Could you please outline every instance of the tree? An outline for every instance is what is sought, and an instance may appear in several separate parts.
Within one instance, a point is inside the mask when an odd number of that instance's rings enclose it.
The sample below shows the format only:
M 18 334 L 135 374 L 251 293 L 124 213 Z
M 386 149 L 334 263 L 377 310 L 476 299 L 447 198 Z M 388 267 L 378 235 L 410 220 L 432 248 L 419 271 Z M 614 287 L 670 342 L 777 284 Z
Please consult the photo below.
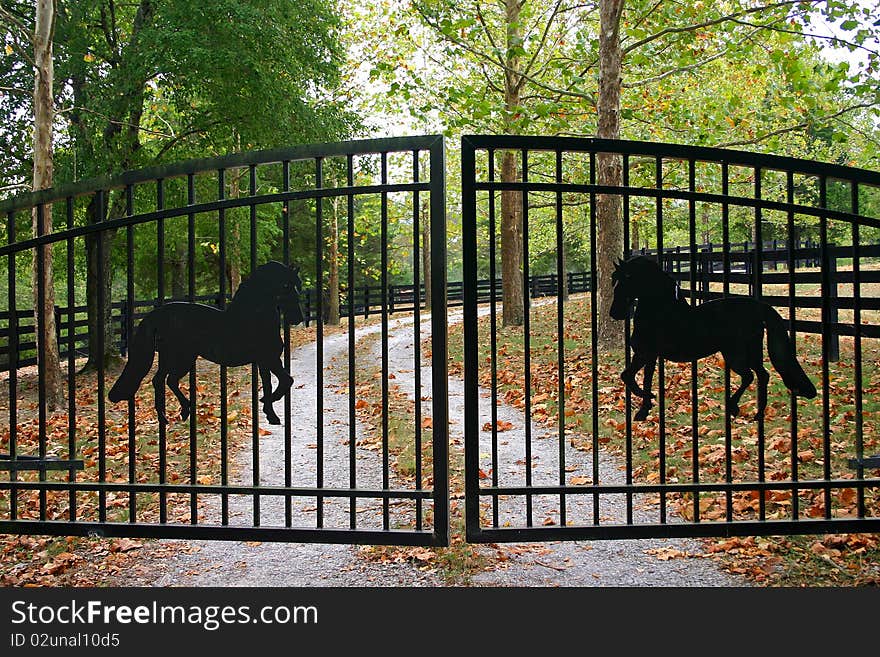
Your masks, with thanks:
M 54 0 L 36 0 L 33 38 L 35 71 L 34 88 L 34 118 L 33 191 L 52 187 L 54 170 L 53 151 L 53 126 L 55 118 L 53 84 L 54 80 L 53 45 L 56 12 Z M 47 407 L 50 411 L 63 407 L 64 396 L 55 318 L 55 279 L 51 244 L 35 249 L 33 269 L 33 286 L 36 335 L 40 353 L 43 359 L 42 365 Z M 40 209 L 34 208 L 32 215 L 35 236 L 52 233 L 52 205 L 45 205 Z
M 437 70 L 425 72 L 408 67 L 409 79 L 395 81 L 406 97 L 421 101 L 416 111 L 424 113 L 428 102 L 441 113 L 450 128 L 464 127 L 506 134 L 524 134 L 549 128 L 552 133 L 560 118 L 559 105 L 547 93 L 546 81 L 554 79 L 565 65 L 568 37 L 576 31 L 582 17 L 577 11 L 578 4 L 561 0 L 547 1 L 505 0 L 496 4 L 453 2 L 449 0 L 422 0 L 414 4 L 422 26 L 426 26 L 442 46 L 444 54 L 455 59 L 455 64 L 440 63 Z M 501 194 L 500 225 L 503 326 L 522 325 L 525 312 L 522 193 L 505 189 Z M 500 182 L 509 183 L 522 179 L 517 152 L 506 151 L 500 154 Z M 414 39 L 419 30 L 411 30 L 406 33 Z
M 600 194 L 596 200 L 596 262 L 593 270 L 597 272 L 597 322 L 599 347 L 606 349 L 612 348 L 622 343 L 622 328 L 619 322 L 610 321 L 610 310 L 614 295 L 611 280 L 615 263 L 623 254 L 623 232 L 620 195 Z M 597 113 L 598 118 L 597 137 L 607 139 L 620 139 L 620 98 L 622 75 L 621 67 L 622 55 L 620 44 L 620 21 L 625 0 L 600 0 L 599 59 L 599 75 Z M 600 152 L 597 156 L 597 181 L 599 185 L 618 186 L 622 185 L 622 165 L 619 155 Z
M 349 133 L 353 118 L 327 94 L 337 81 L 340 52 L 332 9 L 322 0 L 289 3 L 281 0 L 222 0 L 194 5 L 183 0 L 141 0 L 131 5 L 109 0 L 85 0 L 67 5 L 59 19 L 59 41 L 64 54 L 63 66 L 71 147 L 83 177 L 113 174 L 147 164 L 155 164 L 198 154 L 232 152 L 240 141 L 243 150 L 301 142 L 331 140 Z M 101 231 L 87 239 L 90 358 L 87 368 L 114 360 L 109 319 L 114 248 L 112 231 Z M 123 195 L 116 193 L 92 199 L 87 221 L 97 223 L 120 216 L 126 210 Z M 97 304 L 100 289 L 106 302 L 103 316 Z M 104 350 L 98 349 L 102 331 Z
M 32 99 L 33 115 L 32 190 L 36 191 L 52 187 L 54 170 L 53 139 L 55 112 L 53 87 L 54 81 L 53 45 L 55 26 L 55 0 L 35 0 L 34 9 L 33 30 L 28 29 L 22 16 L 0 6 L 0 15 L 22 34 L 32 46 L 33 58 L 20 51 L 33 69 L 33 90 Z M 55 282 L 52 245 L 43 245 L 34 250 L 32 266 L 32 289 L 35 330 L 47 408 L 51 411 L 61 409 L 65 400 L 55 320 Z M 32 210 L 32 226 L 34 236 L 49 234 L 52 230 L 52 206 L 48 204 Z
M 759 3 L 748 0 L 684 3 L 649 0 L 600 0 L 594 4 L 568 3 L 558 0 L 523 0 L 490 5 L 423 0 L 414 4 L 419 20 L 415 30 L 402 16 L 390 32 L 396 44 L 389 48 L 389 60 L 376 62 L 373 73 L 390 81 L 390 95 L 412 101 L 413 116 L 440 113 L 448 133 L 459 130 L 515 133 L 591 135 L 614 139 L 623 137 L 713 145 L 746 146 L 808 157 L 823 153 L 791 146 L 814 141 L 791 138 L 816 132 L 818 127 L 840 132 L 835 123 L 876 106 L 880 99 L 871 71 L 880 61 L 868 45 L 880 27 L 866 5 L 840 2 L 782 0 Z M 611 295 L 610 276 L 614 261 L 623 254 L 620 195 L 598 195 L 596 213 L 598 289 L 598 336 L 603 345 L 619 344 L 620 329 L 606 311 Z M 818 16 L 837 23 L 852 35 L 831 41 L 866 54 L 868 64 L 854 75 L 820 62 L 815 42 L 829 39 L 811 33 L 811 24 Z M 621 183 L 620 157 L 597 155 L 597 183 L 615 186 Z M 517 176 L 506 154 L 502 154 L 501 179 L 508 182 Z M 752 103 L 742 102 L 758 90 L 766 92 Z M 512 253 L 502 244 L 509 275 Z M 508 213 L 501 222 L 515 227 Z M 502 239 L 515 244 L 515 236 L 503 235 Z M 638 225 L 634 225 L 633 240 L 639 239 Z M 715 115 L 707 116 L 707 108 L 717 108 Z

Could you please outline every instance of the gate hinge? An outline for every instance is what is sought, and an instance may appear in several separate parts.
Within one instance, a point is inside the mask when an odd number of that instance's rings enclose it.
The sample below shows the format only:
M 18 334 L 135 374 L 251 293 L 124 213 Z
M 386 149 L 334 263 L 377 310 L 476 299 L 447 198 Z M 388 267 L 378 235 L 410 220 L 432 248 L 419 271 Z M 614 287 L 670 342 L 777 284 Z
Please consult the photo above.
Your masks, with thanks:
M 11 471 L 30 470 L 84 470 L 84 462 L 81 460 L 64 460 L 53 457 L 41 458 L 37 456 L 25 455 L 17 455 L 13 458 L 10 454 L 0 454 L 0 471 L 5 470 Z
M 880 454 L 866 457 L 851 459 L 848 460 L 848 465 L 852 470 L 860 467 L 865 468 L 880 468 Z

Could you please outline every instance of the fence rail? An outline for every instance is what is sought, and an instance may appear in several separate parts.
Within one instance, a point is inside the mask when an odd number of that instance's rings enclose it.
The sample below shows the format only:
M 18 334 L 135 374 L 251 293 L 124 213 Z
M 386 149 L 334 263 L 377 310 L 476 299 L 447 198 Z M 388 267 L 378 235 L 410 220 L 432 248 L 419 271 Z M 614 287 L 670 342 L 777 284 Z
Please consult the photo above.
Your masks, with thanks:
M 711 284 L 723 284 L 725 257 L 729 263 L 728 283 L 748 286 L 747 296 L 754 296 L 755 242 L 735 243 L 725 256 L 722 244 L 709 243 L 698 246 L 696 253 L 697 288 L 694 297 L 702 301 L 720 297 L 722 293 L 711 290 Z M 852 272 L 838 270 L 837 260 L 853 258 L 853 247 L 828 245 L 824 256 L 818 244 L 808 240 L 795 242 L 793 253 L 797 268 L 820 267 L 823 257 L 827 258 L 834 283 L 829 289 L 831 300 L 831 360 L 838 361 L 840 335 L 853 336 L 854 330 L 851 324 L 838 322 L 838 310 L 853 310 L 854 298 L 837 296 L 837 285 L 852 283 Z M 352 306 L 355 316 L 368 317 L 379 314 L 385 309 L 389 314 L 414 311 L 414 285 L 389 285 L 385 295 L 381 286 L 361 286 L 354 288 L 351 304 L 344 289 L 340 292 L 340 318 L 348 318 Z M 87 307 L 83 305 L 72 308 L 76 316 L 72 324 L 69 319 L 70 308 L 56 306 L 55 317 L 61 355 L 67 357 L 70 341 L 67 333 L 73 326 L 76 357 L 88 356 L 88 334 Z M 17 310 L 19 366 L 36 365 L 33 310 Z M 691 254 L 689 247 L 664 248 L 664 264 L 671 275 L 684 284 L 690 281 Z M 127 354 L 128 301 L 111 303 L 111 323 L 121 356 Z M 779 263 L 787 266 L 788 248 L 786 241 L 775 240 L 763 242 L 760 256 L 765 272 L 777 271 Z M 557 274 L 530 276 L 528 287 L 531 299 L 557 295 Z M 303 308 L 306 326 L 315 321 L 322 309 L 326 321 L 328 303 L 319 304 L 316 289 L 303 289 Z M 8 369 L 10 311 L 2 311 L 0 321 L 6 325 L 0 329 L 0 372 Z M 590 272 L 567 272 L 567 289 L 569 294 L 590 292 Z M 462 281 L 448 282 L 447 300 L 450 307 L 461 306 L 465 295 Z M 159 304 L 155 298 L 133 301 L 133 323 L 137 322 Z M 477 280 L 477 303 L 488 303 L 492 297 L 491 279 Z M 794 307 L 798 309 L 822 309 L 822 299 L 818 297 L 797 296 Z M 796 271 L 795 284 L 822 284 L 820 272 Z M 795 320 L 795 329 L 800 332 L 818 334 L 822 332 L 820 321 Z M 169 298 L 164 301 L 193 301 L 221 306 L 219 294 L 180 298 Z M 762 285 L 788 284 L 788 272 L 763 274 Z M 859 246 L 861 259 L 880 258 L 880 243 Z M 880 339 L 880 324 L 862 324 L 861 336 Z M 880 270 L 860 271 L 861 283 L 880 283 Z M 864 297 L 860 299 L 861 310 L 880 310 L 880 298 Z M 788 296 L 762 294 L 761 298 L 772 305 L 787 307 Z M 631 251 L 633 255 L 656 255 L 657 249 L 643 248 Z M 419 285 L 420 307 L 427 301 L 424 283 Z M 501 299 L 502 279 L 495 280 L 495 299 Z M 682 293 L 690 297 L 689 287 L 682 287 Z
M 382 286 L 362 286 L 354 288 L 351 303 L 344 289 L 340 292 L 340 318 L 347 318 L 352 307 L 355 316 L 368 317 L 381 314 L 384 308 L 389 314 L 414 311 L 414 285 L 390 285 L 384 295 Z M 88 330 L 87 307 L 82 305 L 72 308 L 56 306 L 55 315 L 60 355 L 67 358 L 71 341 L 68 333 L 73 326 L 74 333 L 73 340 L 76 358 L 88 356 Z M 157 299 L 140 299 L 129 304 L 126 300 L 111 303 L 112 334 L 121 355 L 126 356 L 129 337 L 127 333 L 129 313 L 134 326 L 151 310 L 159 305 Z M 18 341 L 18 366 L 36 365 L 37 361 L 33 309 L 15 311 Z M 319 304 L 317 291 L 312 287 L 302 291 L 303 312 L 306 326 L 317 320 L 319 312 L 323 311 L 323 320 L 327 319 L 328 303 Z M 557 294 L 557 276 L 553 275 L 531 277 L 529 288 L 533 299 Z M 9 325 L 13 314 L 9 311 L 1 311 L 0 320 L 4 325 L 0 330 L 0 372 L 9 368 Z M 572 272 L 567 275 L 569 294 L 589 292 L 589 272 Z M 220 294 L 180 298 L 166 298 L 163 302 L 192 301 L 222 307 Z M 462 282 L 451 282 L 447 297 L 450 306 L 462 305 L 463 293 Z M 487 303 L 491 297 L 491 280 L 485 279 L 478 282 L 480 298 Z M 420 308 L 424 306 L 427 298 L 424 283 L 419 285 Z M 496 281 L 496 294 L 500 296 L 501 279 Z M 70 312 L 75 315 L 71 323 Z

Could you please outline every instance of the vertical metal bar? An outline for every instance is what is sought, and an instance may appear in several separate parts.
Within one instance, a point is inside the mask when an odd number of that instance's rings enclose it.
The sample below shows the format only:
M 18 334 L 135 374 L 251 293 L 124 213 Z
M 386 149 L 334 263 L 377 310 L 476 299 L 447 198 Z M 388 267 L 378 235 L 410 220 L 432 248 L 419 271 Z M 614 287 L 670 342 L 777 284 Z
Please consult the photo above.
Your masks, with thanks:
M 128 358 L 132 358 L 130 346 L 134 332 L 134 317 L 135 307 L 134 284 L 134 226 L 130 225 L 126 229 L 126 329 Z M 128 484 L 134 484 L 137 480 L 137 451 L 135 427 L 136 423 L 136 412 L 134 400 L 130 398 L 127 403 L 128 445 L 127 453 L 128 467 Z M 128 495 L 129 522 L 133 523 L 137 521 L 137 494 L 132 490 Z M 129 184 L 125 190 L 125 212 L 128 217 L 133 215 L 133 187 Z
M 866 511 L 865 507 L 864 472 L 862 461 L 864 454 L 862 345 L 861 313 L 862 303 L 861 297 L 860 234 L 859 222 L 854 219 L 851 223 L 853 253 L 852 257 L 853 287 L 853 315 L 854 337 L 853 345 L 855 434 L 856 457 L 858 461 L 856 469 L 856 478 L 859 484 L 857 488 L 857 511 L 859 519 L 865 517 Z M 859 212 L 859 185 L 854 179 L 851 183 L 851 214 L 855 217 Z
M 413 237 L 412 245 L 413 251 L 413 323 L 414 327 L 413 346 L 414 394 L 414 438 L 416 489 L 420 490 L 422 486 L 422 447 L 421 358 L 421 298 L 419 220 L 420 222 L 420 195 L 417 189 L 413 194 Z M 417 532 L 422 530 L 422 499 L 418 497 L 415 501 L 415 523 Z M 420 175 L 419 166 L 419 150 L 413 150 L 413 182 L 418 184 Z
M 599 498 L 596 488 L 599 484 L 599 447 L 598 439 L 599 435 L 598 407 L 599 403 L 598 390 L 598 333 L 597 302 L 598 280 L 596 259 L 597 255 L 597 229 L 596 192 L 594 191 L 596 183 L 596 153 L 592 150 L 589 155 L 590 211 L 590 279 L 591 351 L 591 373 L 592 377 L 591 388 L 592 442 L 592 482 L 594 487 L 593 500 L 593 524 L 599 524 L 599 513 L 600 509 Z
M 102 231 L 97 234 L 97 260 L 98 268 L 97 305 L 99 320 L 97 343 L 98 350 L 97 367 L 97 388 L 98 454 L 98 480 L 103 484 L 106 480 L 106 446 L 105 395 L 105 365 L 104 360 L 105 346 L 105 305 L 110 301 L 105 299 L 104 280 L 104 253 L 106 233 Z M 106 199 L 103 191 L 97 191 L 97 209 L 99 221 L 104 222 L 106 208 Z M 99 522 L 106 522 L 106 490 L 102 487 L 99 491 Z
M 348 398 L 349 434 L 348 439 L 349 455 L 349 487 L 351 491 L 355 490 L 357 484 L 356 441 L 357 420 L 356 415 L 356 345 L 355 322 L 354 289 L 354 259 L 355 225 L 354 195 L 351 190 L 354 186 L 354 176 L 353 157 L 350 153 L 347 157 L 346 170 L 346 181 L 349 191 L 346 196 L 347 204 L 347 273 L 348 289 L 347 293 L 348 317 Z M 349 497 L 349 524 L 351 529 L 356 529 L 357 524 L 356 509 L 356 497 Z
M 479 406 L 478 373 L 478 328 L 477 319 L 478 305 L 476 199 L 475 184 L 476 168 L 474 146 L 463 136 L 461 141 L 462 245 L 462 264 L 463 278 L 462 291 L 464 393 L 465 469 L 465 507 L 466 533 L 469 540 L 474 540 L 481 532 L 479 501 L 480 497 L 479 466 Z M 433 398 L 436 409 L 438 394 L 434 389 Z M 437 365 L 436 356 L 432 353 L 432 365 Z M 431 175 L 433 180 L 435 173 L 432 165 Z M 494 257 L 490 249 L 490 264 Z M 432 313 L 432 333 L 435 326 Z M 432 230 L 432 248 L 434 235 Z
M 559 466 L 558 481 L 560 486 L 566 485 L 565 422 L 565 363 L 564 304 L 566 291 L 566 279 L 563 258 L 564 249 L 563 202 L 561 187 L 556 190 L 555 206 L 556 214 L 556 227 L 557 320 L 557 350 L 558 402 L 557 406 L 558 424 L 558 452 Z M 563 181 L 563 158 L 561 149 L 556 151 L 555 175 L 556 183 L 560 186 Z M 566 499 L 564 492 L 560 497 L 560 526 L 564 528 L 567 524 Z
M 524 378 L 524 404 L 525 462 L 525 486 L 530 489 L 532 485 L 532 438 L 531 415 L 531 377 L 530 310 L 531 300 L 529 256 L 528 191 L 524 188 L 521 195 L 522 229 L 523 328 Z M 526 523 L 528 528 L 533 525 L 533 498 L 530 490 L 526 495 Z M 522 181 L 525 187 L 528 182 L 528 149 L 521 150 Z
M 68 349 L 67 358 L 68 379 L 67 384 L 68 412 L 68 458 L 73 461 L 76 457 L 77 420 L 76 407 L 76 315 L 74 238 L 68 238 L 66 258 L 67 278 L 68 331 L 67 336 Z M 77 501 L 75 489 L 70 489 L 68 497 L 68 516 L 70 521 L 75 522 L 77 515 Z M 74 221 L 74 198 L 69 196 L 66 200 L 66 227 L 69 232 L 73 229 Z M 68 473 L 68 481 L 76 482 L 76 470 L 72 469 Z
M 46 252 L 51 246 L 38 245 L 35 252 L 37 282 L 37 303 L 35 329 L 35 340 L 37 344 L 38 384 L 38 452 L 41 460 L 46 459 L 47 447 L 47 436 L 46 429 L 47 415 L 46 372 L 46 345 L 43 336 L 46 331 L 45 302 L 46 297 L 45 280 L 45 264 Z M 44 236 L 45 206 L 41 204 L 35 208 L 37 222 L 35 238 Z M 39 520 L 46 521 L 47 493 L 45 488 L 39 488 Z M 46 469 L 40 469 L 38 475 L 41 482 L 46 481 Z
M 762 221 L 763 217 L 761 200 L 762 194 L 762 171 L 760 167 L 754 167 L 754 197 L 756 201 L 754 219 L 755 244 L 753 255 L 753 288 L 754 298 L 760 302 L 762 296 L 763 258 L 763 242 Z M 766 480 L 765 467 L 765 456 L 766 456 L 764 416 L 763 412 L 757 416 L 758 460 L 758 481 L 763 484 Z M 766 492 L 762 487 L 759 497 L 759 520 L 766 520 Z
M 448 428 L 449 420 L 448 405 L 447 286 L 445 148 L 443 138 L 438 138 L 430 147 L 430 215 L 432 279 L 431 340 L 432 357 L 433 455 L 434 543 L 442 547 L 449 544 L 449 525 Z M 463 195 L 467 187 L 462 180 L 463 203 L 470 197 Z M 479 435 L 473 431 L 471 442 L 475 442 Z M 472 320 L 476 326 L 476 312 Z M 478 522 L 478 508 L 474 508 Z M 466 164 L 464 157 L 461 166 Z M 478 445 L 470 446 L 478 449 Z M 467 432 L 465 440 L 467 446 Z
M 697 376 L 698 376 L 697 361 L 693 360 L 691 364 L 691 424 L 692 446 L 692 480 L 694 484 L 699 484 L 700 479 L 699 464 L 699 426 L 698 405 L 699 407 Z M 690 263 L 690 305 L 695 308 L 698 302 L 696 287 L 697 283 L 697 253 L 696 230 L 696 208 L 695 199 L 691 197 L 688 203 L 688 220 Z M 688 163 L 688 188 L 691 195 L 696 192 L 696 179 L 695 162 L 692 158 Z M 700 522 L 700 492 L 697 488 L 693 495 L 693 522 Z
M 285 415 L 284 428 L 284 475 L 285 487 L 289 489 L 292 485 L 292 457 L 291 398 L 290 387 L 285 391 L 284 402 Z M 290 267 L 290 201 L 284 200 L 282 207 L 282 253 L 283 263 Z M 290 323 L 289 318 L 285 312 L 283 328 L 284 332 L 283 336 L 284 348 L 283 357 L 285 372 L 290 372 L 291 359 L 290 338 Z M 290 192 L 290 161 L 286 160 L 282 164 L 282 188 L 284 192 Z M 292 524 L 292 499 L 290 495 L 285 495 L 285 526 L 289 528 Z
M 787 213 L 788 289 L 788 303 L 789 331 L 793 349 L 796 354 L 796 270 L 797 264 L 794 253 L 795 239 L 794 211 L 790 208 Z M 799 477 L 798 468 L 799 464 L 798 453 L 798 407 L 796 395 L 791 391 L 790 396 L 790 420 L 791 450 L 790 454 L 791 478 L 793 482 L 797 482 Z M 794 173 L 789 170 L 786 177 L 786 201 L 791 207 L 794 203 Z M 799 516 L 799 491 L 796 487 L 792 490 L 791 507 L 791 520 L 797 520 Z
M 730 271 L 731 265 L 730 252 L 731 248 L 729 226 L 729 166 L 726 161 L 721 164 L 722 188 L 722 205 L 721 209 L 722 217 L 722 263 L 723 297 L 727 298 L 730 293 Z M 725 361 L 724 374 L 724 407 L 725 429 L 725 481 L 728 486 L 725 491 L 726 502 L 725 507 L 725 516 L 727 523 L 733 520 L 732 490 L 729 486 L 732 482 L 732 434 L 731 417 L 729 412 L 730 388 L 730 365 Z
M 661 485 L 666 484 L 666 435 L 665 412 L 665 363 L 662 356 L 657 359 L 657 379 L 659 414 L 659 476 Z M 663 209 L 663 199 L 659 193 L 656 202 L 656 221 L 658 265 L 664 270 Z M 656 188 L 659 192 L 663 187 L 663 164 L 662 157 L 657 156 L 655 162 L 655 172 Z M 666 492 L 664 487 L 660 492 L 660 524 L 666 523 Z
M 197 435 L 197 378 L 196 374 L 197 360 L 195 360 L 189 375 L 189 394 L 190 402 L 189 425 L 189 457 L 190 485 L 195 486 L 198 482 Z M 189 212 L 187 216 L 187 255 L 188 289 L 189 302 L 194 302 L 196 294 L 195 256 L 195 212 Z M 195 203 L 195 190 L 194 173 L 189 173 L 187 177 L 187 203 L 191 208 Z M 193 491 L 190 495 L 190 518 L 191 524 L 198 524 L 198 495 Z
M 252 481 L 255 488 L 259 487 L 261 482 L 260 469 L 260 443 L 259 424 L 260 420 L 259 407 L 259 385 L 257 368 L 256 364 L 251 364 L 251 405 Z M 249 202 L 250 274 L 253 275 L 257 267 L 257 252 L 256 248 L 257 236 L 257 217 L 256 204 L 257 188 L 256 165 L 252 164 L 249 167 L 249 180 L 250 198 Z M 253 523 L 255 527 L 260 527 L 261 498 L 258 492 L 253 493 Z M 268 400 L 271 391 L 270 389 L 262 391 Z M 269 385 L 271 389 L 271 374 Z
M 221 456 L 221 486 L 225 489 L 229 484 L 228 424 L 228 389 L 227 366 L 220 364 L 220 415 L 221 419 L 220 428 Z M 226 209 L 221 207 L 218 211 L 218 230 L 219 288 L 219 303 L 220 309 L 225 309 L 227 292 L 226 277 Z M 221 525 L 229 525 L 229 502 L 228 493 L 224 491 L 221 495 Z M 218 169 L 218 202 L 226 199 L 225 178 L 225 169 Z
M 317 486 L 320 490 L 324 485 L 324 441 L 323 422 L 324 402 L 323 379 L 324 361 L 323 338 L 323 265 L 324 249 L 323 226 L 323 203 L 324 197 L 320 196 L 316 198 L 315 232 L 315 263 L 316 277 L 315 286 L 317 314 L 316 323 L 316 432 Z M 323 160 L 319 156 L 315 161 L 315 183 L 316 189 L 323 189 Z M 319 528 L 323 527 L 324 499 L 320 495 L 317 499 L 317 524 Z M 387 408 L 387 404 L 383 404 L 383 408 Z
M 488 196 L 489 230 L 489 264 L 490 286 L 490 330 L 491 420 L 491 446 L 492 480 L 493 487 L 497 487 L 499 482 L 498 467 L 498 389 L 497 334 L 497 304 L 496 227 L 496 217 L 495 190 L 490 190 Z M 495 182 L 495 151 L 490 148 L 487 152 L 488 160 L 488 182 Z M 493 527 L 497 528 L 499 524 L 499 500 L 497 495 L 492 495 Z
M 164 303 L 165 293 L 164 268 L 164 219 L 158 219 L 156 224 L 157 230 L 157 292 L 156 307 L 160 306 Z M 159 484 L 164 485 L 167 481 L 167 425 L 160 421 L 158 429 L 159 471 Z M 159 211 L 164 210 L 164 188 L 163 179 L 156 179 L 157 202 L 156 206 Z M 160 493 L 160 523 L 167 523 L 167 498 L 163 487 Z M 160 386 L 162 391 L 161 398 L 156 400 L 162 412 L 167 415 L 165 399 L 165 385 L 163 380 Z
M 13 250 L 8 256 L 8 305 L 10 316 L 9 325 L 9 441 L 10 459 L 15 459 L 17 455 L 17 375 L 19 355 L 18 316 L 16 301 L 16 254 Z M 17 489 L 14 485 L 10 487 L 10 518 L 15 521 L 18 517 L 18 493 Z M 11 247 L 16 241 L 16 227 L 15 214 L 10 210 L 7 216 L 8 226 L 8 242 Z M 9 473 L 10 481 L 15 482 L 18 478 L 18 470 L 11 469 Z
M 383 412 L 381 422 L 382 456 L 382 486 L 384 491 L 389 488 L 389 441 L 388 404 L 389 400 L 388 377 L 388 282 L 388 198 L 385 189 L 387 182 L 387 152 L 381 152 L 381 224 L 380 228 L 381 270 L 381 370 L 381 395 Z M 390 525 L 389 508 L 389 499 L 385 497 L 382 504 L 383 510 L 383 529 L 388 530 Z
M 830 447 L 831 439 L 830 416 L 830 381 L 829 368 L 832 334 L 835 329 L 830 322 L 831 310 L 830 306 L 831 286 L 837 286 L 837 281 L 830 278 L 827 226 L 827 217 L 823 212 L 820 216 L 821 287 L 822 297 L 822 332 L 821 336 L 822 346 L 822 394 L 823 416 L 822 420 L 823 440 L 823 477 L 826 483 L 824 490 L 825 519 L 831 519 L 831 491 L 827 483 L 831 478 L 831 454 Z M 827 209 L 827 176 L 820 176 L 819 203 L 821 209 Z
M 625 395 L 625 450 L 626 470 L 625 474 L 627 487 L 633 486 L 633 471 L 632 420 L 631 416 L 632 408 L 632 396 L 628 388 L 624 385 Z M 630 194 L 625 191 L 623 199 L 623 252 L 622 256 L 624 260 L 629 259 L 631 238 L 630 233 Z M 631 321 L 627 313 L 624 334 L 624 352 L 625 366 L 628 370 L 631 363 L 630 342 Z M 626 494 L 626 524 L 633 524 L 633 491 L 628 487 Z M 625 188 L 630 186 L 630 168 L 629 155 L 625 154 L 623 158 L 622 181 Z

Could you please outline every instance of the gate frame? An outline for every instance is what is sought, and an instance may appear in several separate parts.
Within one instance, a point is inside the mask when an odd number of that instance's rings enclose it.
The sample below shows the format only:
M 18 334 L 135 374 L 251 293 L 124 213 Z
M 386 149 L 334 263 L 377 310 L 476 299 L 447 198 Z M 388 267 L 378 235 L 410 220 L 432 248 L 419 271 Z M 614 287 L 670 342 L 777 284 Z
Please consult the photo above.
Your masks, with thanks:
M 286 542 L 430 546 L 442 547 L 449 545 L 447 304 L 445 140 L 441 134 L 410 137 L 394 137 L 301 145 L 184 161 L 66 184 L 0 201 L 0 214 L 13 227 L 7 245 L 0 245 L 0 258 L 11 258 L 20 252 L 89 234 L 151 222 L 160 219 L 238 207 L 257 207 L 246 195 L 238 199 L 219 198 L 213 201 L 167 210 L 163 208 L 42 235 L 15 242 L 15 213 L 89 194 L 105 194 L 110 190 L 207 172 L 326 158 L 423 151 L 429 152 L 430 180 L 402 185 L 388 184 L 277 192 L 259 197 L 259 205 L 301 199 L 379 193 L 401 187 L 430 193 L 430 227 L 432 270 L 431 343 L 432 347 L 433 481 L 430 490 L 396 489 L 372 490 L 270 486 L 90 482 L 0 481 L 0 491 L 23 490 L 111 491 L 150 493 L 230 494 L 330 498 L 415 499 L 433 499 L 433 521 L 431 530 L 387 530 L 310 527 L 282 527 L 60 520 L 0 520 L 0 533 L 77 536 L 233 540 L 255 540 Z M 15 463 L 15 458 L 0 463 L 4 470 L 78 470 L 80 461 L 23 461 L 27 466 Z M 10 349 L 10 369 L 15 370 L 18 352 Z M 10 347 L 17 346 L 17 330 L 11 330 Z M 353 189 L 362 191 L 345 194 Z
M 880 172 L 782 156 L 666 143 L 591 138 L 493 135 L 462 135 L 461 140 L 461 165 L 464 316 L 464 424 L 466 541 L 473 543 L 490 543 L 538 541 L 810 534 L 864 532 L 880 532 L 880 517 L 729 521 L 634 523 L 630 517 L 626 524 L 602 525 L 484 527 L 480 520 L 480 497 L 510 493 L 518 496 L 571 494 L 594 495 L 596 499 L 602 494 L 672 492 L 676 491 L 782 489 L 800 490 L 810 488 L 740 482 L 703 484 L 660 484 L 562 485 L 482 487 L 479 475 L 479 423 L 477 251 L 477 191 L 556 191 L 568 186 L 583 194 L 617 194 L 627 200 L 631 194 L 654 195 L 658 199 L 673 197 L 712 202 L 734 199 L 757 210 L 772 207 L 788 210 L 802 207 L 795 204 L 764 201 L 757 197 L 749 204 L 749 198 L 691 191 L 671 193 L 666 189 L 629 188 L 626 173 L 621 188 L 598 185 L 592 175 L 589 184 L 516 182 L 503 184 L 496 177 L 490 182 L 476 180 L 476 151 L 515 151 L 576 152 L 588 154 L 608 153 L 624 156 L 633 155 L 660 159 L 709 162 L 760 169 L 791 171 L 823 178 L 856 181 L 880 188 Z M 857 480 L 822 480 L 826 491 L 832 486 L 845 487 L 845 483 L 880 486 L 880 480 L 861 478 Z M 812 210 L 816 217 L 844 219 L 855 215 L 822 207 Z M 876 227 L 880 227 L 880 218 L 860 217 Z

